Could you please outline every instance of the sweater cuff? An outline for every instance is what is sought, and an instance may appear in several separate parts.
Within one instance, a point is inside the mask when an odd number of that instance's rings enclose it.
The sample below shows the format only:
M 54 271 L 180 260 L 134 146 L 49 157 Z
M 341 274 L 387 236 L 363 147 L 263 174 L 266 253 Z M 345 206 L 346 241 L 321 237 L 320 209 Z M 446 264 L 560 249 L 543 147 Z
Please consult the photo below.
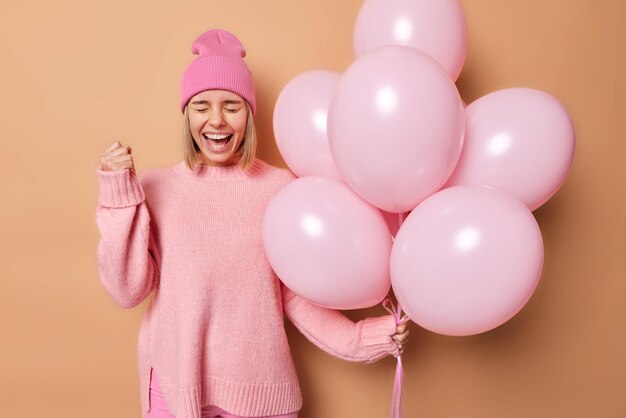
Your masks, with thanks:
M 368 317 L 363 320 L 361 336 L 361 344 L 368 358 L 368 363 L 374 362 L 390 354 L 397 356 L 400 354 L 397 344 L 391 337 L 395 334 L 397 329 L 396 320 L 393 314 L 379 317 Z
M 129 169 L 107 171 L 97 168 L 97 172 L 100 190 L 98 203 L 103 206 L 113 208 L 122 208 L 137 205 L 143 201 L 145 197 L 136 175 Z

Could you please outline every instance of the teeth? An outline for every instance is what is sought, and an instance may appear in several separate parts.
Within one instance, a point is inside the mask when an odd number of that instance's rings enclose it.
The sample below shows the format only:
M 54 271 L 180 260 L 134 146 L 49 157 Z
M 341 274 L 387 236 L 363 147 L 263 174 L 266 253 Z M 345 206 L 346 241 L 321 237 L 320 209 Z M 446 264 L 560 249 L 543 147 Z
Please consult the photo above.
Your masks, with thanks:
M 231 135 L 219 135 L 203 133 L 203 137 L 204 135 L 205 139 L 210 138 L 210 139 L 219 140 L 224 139 L 230 136 Z

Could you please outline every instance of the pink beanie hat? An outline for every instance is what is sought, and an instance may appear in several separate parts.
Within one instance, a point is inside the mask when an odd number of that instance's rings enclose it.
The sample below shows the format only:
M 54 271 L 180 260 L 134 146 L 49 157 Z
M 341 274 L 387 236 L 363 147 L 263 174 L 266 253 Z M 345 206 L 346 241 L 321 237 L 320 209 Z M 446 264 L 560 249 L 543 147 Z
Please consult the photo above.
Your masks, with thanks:
M 192 96 L 202 91 L 212 89 L 219 89 L 231 91 L 241 96 L 249 102 L 253 116 L 256 112 L 255 92 L 253 76 L 243 59 L 246 55 L 246 51 L 238 38 L 225 30 L 215 29 L 203 33 L 192 43 L 192 53 L 199 55 L 186 69 L 183 74 L 182 85 L 181 113 Z

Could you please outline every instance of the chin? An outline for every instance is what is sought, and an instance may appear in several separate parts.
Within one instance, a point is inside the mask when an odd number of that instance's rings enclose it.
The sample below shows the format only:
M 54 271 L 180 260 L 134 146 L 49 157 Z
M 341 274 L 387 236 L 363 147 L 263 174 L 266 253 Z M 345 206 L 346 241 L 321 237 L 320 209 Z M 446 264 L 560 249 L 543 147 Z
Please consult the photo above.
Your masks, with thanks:
M 204 159 L 214 163 L 224 163 L 230 160 L 231 156 L 231 155 L 210 156 L 209 156 L 205 154 Z
M 234 155 L 234 153 L 222 154 L 216 155 L 203 152 L 202 151 L 200 156 L 201 162 L 207 162 L 207 160 L 213 163 L 217 163 L 222 164 L 226 163 L 232 159 Z

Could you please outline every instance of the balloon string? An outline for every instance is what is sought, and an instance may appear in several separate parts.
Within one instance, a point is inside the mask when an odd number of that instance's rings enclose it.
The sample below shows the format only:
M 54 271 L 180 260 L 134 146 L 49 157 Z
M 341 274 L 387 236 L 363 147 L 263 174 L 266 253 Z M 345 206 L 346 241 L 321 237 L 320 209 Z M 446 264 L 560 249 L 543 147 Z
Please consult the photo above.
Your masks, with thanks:
M 402 385 L 404 375 L 402 361 L 402 354 L 404 347 L 403 347 L 397 358 L 396 372 L 394 382 L 391 403 L 391 413 L 390 411 L 391 418 L 401 418 L 401 407 Z M 397 308 L 393 303 L 388 295 L 383 302 L 383 305 L 386 310 L 396 318 L 396 325 L 400 325 L 406 323 L 409 319 L 407 315 L 402 316 L 402 311 L 399 301 Z M 403 213 L 398 213 L 398 219 L 399 229 L 403 221 Z M 392 235 L 392 240 L 396 240 L 394 238 Z
M 384 308 L 391 314 L 396 317 L 396 321 L 397 325 L 405 324 L 409 319 L 407 315 L 402 315 L 402 310 L 400 304 L 396 307 L 393 302 L 388 295 L 383 302 Z
M 402 362 L 402 354 L 404 346 L 397 357 L 397 363 L 391 402 L 391 418 L 400 418 L 400 412 L 402 389 L 402 384 L 404 376 Z M 383 302 L 383 305 L 386 310 L 396 318 L 396 325 L 400 325 L 406 323 L 409 319 L 407 315 L 402 316 L 402 311 L 400 305 L 396 308 L 388 295 Z

